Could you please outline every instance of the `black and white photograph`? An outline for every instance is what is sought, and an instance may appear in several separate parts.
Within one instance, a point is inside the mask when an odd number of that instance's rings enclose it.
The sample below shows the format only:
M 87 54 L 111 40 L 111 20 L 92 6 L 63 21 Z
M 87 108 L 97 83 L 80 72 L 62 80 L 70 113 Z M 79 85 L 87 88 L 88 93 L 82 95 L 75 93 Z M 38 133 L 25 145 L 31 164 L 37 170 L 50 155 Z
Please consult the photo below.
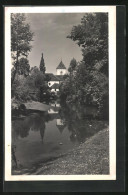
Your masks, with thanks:
M 5 97 L 6 101 L 5 110 L 5 180 L 56 180 L 116 180 L 116 174 L 116 102 L 115 98 L 116 94 L 115 80 L 116 69 L 115 59 L 116 45 L 116 11 L 115 6 L 95 6 L 91 7 L 87 6 L 70 8 L 66 7 L 17 7 L 5 7 Z

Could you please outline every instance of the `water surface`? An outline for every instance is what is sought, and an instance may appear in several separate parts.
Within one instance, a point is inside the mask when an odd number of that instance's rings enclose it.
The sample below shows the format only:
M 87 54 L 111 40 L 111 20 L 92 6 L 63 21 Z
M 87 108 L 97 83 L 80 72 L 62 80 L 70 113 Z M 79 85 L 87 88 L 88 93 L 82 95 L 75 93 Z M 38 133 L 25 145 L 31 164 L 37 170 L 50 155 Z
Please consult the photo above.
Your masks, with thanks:
M 48 111 L 39 113 L 33 112 L 28 114 L 28 115 L 21 118 L 18 118 L 12 121 L 12 174 L 15 174 L 15 170 L 19 170 L 21 171 L 25 169 L 30 169 L 35 166 L 36 166 L 40 163 L 49 161 L 59 156 L 64 154 L 70 150 L 78 146 L 83 142 L 85 142 L 88 138 L 92 136 L 100 130 L 104 129 L 109 123 L 105 120 L 101 120 L 97 118 L 98 112 L 97 108 L 93 107 L 85 107 L 68 106 L 64 105 L 60 106 L 60 104 L 56 102 L 50 103 L 51 107 Z

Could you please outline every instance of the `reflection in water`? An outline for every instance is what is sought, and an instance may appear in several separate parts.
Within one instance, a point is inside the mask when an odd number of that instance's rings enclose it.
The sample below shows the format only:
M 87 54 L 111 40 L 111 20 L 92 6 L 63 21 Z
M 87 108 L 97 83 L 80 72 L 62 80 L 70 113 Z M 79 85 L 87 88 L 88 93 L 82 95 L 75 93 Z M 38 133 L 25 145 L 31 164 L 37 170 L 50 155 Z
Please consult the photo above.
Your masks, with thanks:
M 55 106 L 55 108 L 50 108 L 48 111 L 49 115 L 50 114 L 58 113 L 59 109 L 58 110 Z
M 70 107 L 66 105 L 61 105 L 61 108 L 59 103 L 51 103 L 51 108 L 46 112 L 41 112 L 40 114 L 34 113 L 26 117 L 12 121 L 12 161 L 13 159 L 12 168 L 12 175 L 14 169 L 23 167 L 29 167 L 41 161 L 51 159 L 49 158 L 55 157 L 66 152 L 66 151 L 75 147 L 100 130 L 102 130 L 107 125 L 107 121 L 102 121 L 98 119 L 98 112 L 96 107 L 90 108 L 77 106 L 73 105 Z
M 43 139 L 45 128 L 45 122 L 44 117 L 42 117 L 38 114 L 33 114 L 27 117 L 24 118 L 26 119 L 21 119 L 13 121 L 12 122 L 12 140 L 15 140 L 19 138 L 19 137 L 22 138 L 27 137 L 29 134 L 30 129 L 32 131 L 40 131 L 41 137 Z
M 60 103 L 56 102 L 53 102 L 49 104 L 52 106 L 55 107 L 60 107 Z
M 90 107 L 86 108 L 82 107 L 76 107 L 74 104 L 72 107 L 68 107 L 65 105 L 63 105 L 60 110 L 60 115 L 62 118 L 62 119 L 66 121 L 66 126 L 67 124 L 68 129 L 71 133 L 70 135 L 70 139 L 72 142 L 76 142 L 76 141 L 80 143 L 84 142 L 87 138 L 93 135 L 100 130 L 104 128 L 105 124 L 103 121 L 100 121 L 96 120 L 96 117 L 98 117 L 98 112 L 96 107 Z M 91 121 L 90 119 L 91 117 Z
M 49 104 L 51 107 L 48 111 L 49 114 L 58 113 L 60 109 L 60 103 L 56 102 L 52 102 Z
M 56 119 L 56 125 L 60 132 L 61 134 L 66 126 L 66 124 L 64 120 L 62 119 Z
M 12 145 L 12 153 L 13 165 L 15 168 L 19 168 L 18 167 L 17 161 L 15 153 L 16 146 L 14 145 Z

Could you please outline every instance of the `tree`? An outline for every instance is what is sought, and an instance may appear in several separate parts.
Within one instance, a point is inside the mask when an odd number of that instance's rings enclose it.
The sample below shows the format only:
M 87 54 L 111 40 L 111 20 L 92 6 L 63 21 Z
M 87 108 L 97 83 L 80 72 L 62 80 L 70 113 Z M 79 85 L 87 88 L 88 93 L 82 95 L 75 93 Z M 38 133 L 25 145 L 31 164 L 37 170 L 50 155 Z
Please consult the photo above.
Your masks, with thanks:
M 45 81 L 45 75 L 40 71 L 38 67 L 35 66 L 31 68 L 31 74 L 30 74 L 28 78 L 27 76 L 27 81 L 31 86 L 33 89 L 33 91 L 36 87 L 36 89 L 40 89 L 40 87 L 44 85 Z
M 17 69 L 18 74 L 21 75 L 28 76 L 30 71 L 30 67 L 29 62 L 27 58 L 23 58 L 23 57 L 19 59 L 19 65 Z
M 75 75 L 71 74 L 73 68 L 71 67 L 74 66 L 70 64 L 69 68 L 70 76 L 71 78 L 69 83 L 68 83 L 70 87 L 70 90 L 66 91 L 65 89 L 67 89 L 67 85 L 62 84 L 62 90 L 67 93 L 66 100 L 70 99 L 70 102 L 77 102 L 81 104 L 91 104 L 95 103 L 100 106 L 98 107 L 100 108 L 108 104 L 108 17 L 107 13 L 87 13 L 81 20 L 81 24 L 78 25 L 73 27 L 71 32 L 69 36 L 66 38 L 69 38 L 76 42 L 81 48 L 82 50 L 82 54 L 83 58 L 81 62 L 75 67 Z
M 32 66 L 30 71 L 31 75 L 34 75 L 39 72 L 39 68 L 36 66 L 33 67 Z
M 81 24 L 78 25 L 73 27 L 71 32 L 69 36 L 66 36 L 69 38 L 76 42 L 77 42 L 78 45 L 82 47 L 83 62 L 84 61 L 85 62 L 87 70 L 88 69 L 93 70 L 96 65 L 98 66 L 100 71 L 101 71 L 105 74 L 108 75 L 108 14 L 106 13 L 93 13 L 88 14 L 88 12 L 81 20 Z
M 25 102 L 29 100 L 39 101 L 40 99 L 41 88 L 45 88 L 45 78 L 44 74 L 40 71 L 39 71 L 38 67 L 33 67 L 31 71 L 31 74 L 26 77 L 20 76 L 16 77 L 12 87 L 13 92 L 14 90 L 14 95 L 15 99 L 21 102 Z
M 68 70 L 70 73 L 70 74 L 73 73 L 73 70 L 74 72 L 77 65 L 77 63 L 76 59 L 73 58 L 70 62 L 70 64 Z
M 66 100 L 69 95 L 70 97 L 70 80 L 68 76 L 67 75 L 67 79 L 66 77 L 65 79 L 60 85 L 60 98 L 64 100 Z
M 39 88 L 45 85 L 45 77 L 43 73 L 39 71 L 36 76 L 35 79 L 35 85 L 38 89 Z
M 34 33 L 31 31 L 30 26 L 27 22 L 26 24 L 26 19 L 25 14 L 21 13 L 14 13 L 16 14 L 11 14 L 11 52 L 13 60 L 14 73 L 12 79 L 12 85 L 15 79 L 16 74 L 18 71 L 20 67 L 19 64 L 19 59 L 24 56 L 26 58 L 31 50 L 32 48 L 31 44 L 29 44 L 33 41 L 33 37 Z
M 42 71 L 45 75 L 45 70 L 46 70 L 44 61 L 43 54 L 42 52 L 42 55 L 40 63 L 40 71 Z

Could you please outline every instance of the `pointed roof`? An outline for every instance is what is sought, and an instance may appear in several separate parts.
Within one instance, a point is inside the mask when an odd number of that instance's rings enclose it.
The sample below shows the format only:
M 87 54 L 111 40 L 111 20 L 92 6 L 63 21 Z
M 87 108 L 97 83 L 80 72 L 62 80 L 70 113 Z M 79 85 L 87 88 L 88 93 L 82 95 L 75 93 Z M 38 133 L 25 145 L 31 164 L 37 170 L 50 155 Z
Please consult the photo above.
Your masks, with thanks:
M 63 63 L 61 59 L 61 62 L 59 64 L 56 69 L 66 69 L 65 65 Z
M 62 133 L 66 126 L 64 125 L 56 125 L 58 129 L 60 132 L 61 133 Z
M 57 76 L 52 73 L 46 73 L 46 75 L 48 75 L 50 80 L 48 81 L 58 81 L 60 80 L 56 77 Z
M 55 75 L 56 77 L 59 81 L 63 81 L 64 79 L 63 80 L 64 76 L 65 75 Z
M 49 76 L 49 81 L 63 81 L 64 80 L 63 77 L 65 75 L 55 75 L 52 73 L 45 73 L 46 76 Z

